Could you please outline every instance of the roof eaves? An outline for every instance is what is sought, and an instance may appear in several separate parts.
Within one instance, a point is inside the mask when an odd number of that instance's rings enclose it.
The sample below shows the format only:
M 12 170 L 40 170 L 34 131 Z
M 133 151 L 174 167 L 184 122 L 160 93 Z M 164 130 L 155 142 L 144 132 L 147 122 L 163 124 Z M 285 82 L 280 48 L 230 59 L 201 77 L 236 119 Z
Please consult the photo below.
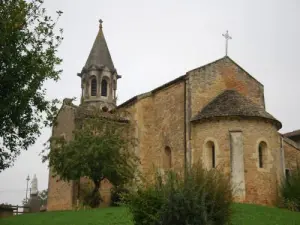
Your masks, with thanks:
M 300 136 L 300 130 L 294 130 L 294 131 L 283 134 L 283 136 L 288 137 Z

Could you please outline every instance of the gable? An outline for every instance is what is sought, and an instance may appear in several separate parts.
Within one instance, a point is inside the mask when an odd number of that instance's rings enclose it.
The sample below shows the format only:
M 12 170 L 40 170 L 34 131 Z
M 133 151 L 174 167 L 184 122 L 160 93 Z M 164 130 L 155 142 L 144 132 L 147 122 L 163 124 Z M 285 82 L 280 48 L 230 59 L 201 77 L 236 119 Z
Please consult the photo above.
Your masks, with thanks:
M 214 98 L 220 94 L 224 91 L 229 89 L 234 90 L 248 98 L 253 102 L 260 107 L 265 108 L 264 95 L 264 89 L 263 85 L 259 82 L 236 63 L 227 56 L 201 67 L 195 69 L 188 72 L 189 90 L 191 109 L 191 117 L 195 116 L 198 112 L 202 110 L 204 106 L 208 104 Z

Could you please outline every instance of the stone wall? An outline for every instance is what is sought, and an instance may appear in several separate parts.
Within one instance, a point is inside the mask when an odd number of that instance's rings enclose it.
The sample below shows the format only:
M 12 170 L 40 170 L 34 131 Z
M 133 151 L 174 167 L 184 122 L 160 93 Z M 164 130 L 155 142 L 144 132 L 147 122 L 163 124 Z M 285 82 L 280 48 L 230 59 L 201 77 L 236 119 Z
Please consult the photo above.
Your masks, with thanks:
M 74 189 L 74 182 L 68 182 L 60 181 L 58 177 L 53 177 L 50 169 L 49 173 L 48 194 L 47 211 L 62 210 L 68 210 L 72 209 L 74 202 L 73 187 Z M 53 127 L 53 131 L 52 135 L 55 137 L 62 135 L 68 140 L 72 140 L 72 133 L 75 127 L 74 120 L 75 112 L 75 108 L 71 106 L 64 105 L 59 112 L 57 118 L 57 126 Z
M 261 84 L 236 64 L 228 57 L 225 57 L 221 59 L 209 64 L 194 70 L 188 72 L 191 95 L 191 118 L 198 112 L 214 98 L 225 90 L 228 89 L 234 89 L 248 98 L 261 107 L 265 107 L 264 100 L 264 92 L 263 85 Z
M 246 194 L 244 200 L 239 200 L 242 202 L 271 205 L 275 203 L 277 196 L 277 187 L 278 179 L 277 175 L 280 168 L 279 164 L 280 154 L 280 137 L 276 129 L 273 125 L 260 120 L 242 120 L 230 120 L 212 121 L 201 123 L 192 123 L 192 163 L 202 162 L 205 148 L 205 143 L 208 141 L 214 141 L 216 148 L 216 164 L 220 166 L 226 175 L 230 176 L 231 172 L 230 139 L 230 132 L 237 131 L 241 132 L 242 136 L 244 155 L 244 170 L 243 170 L 245 182 L 245 190 Z M 266 156 L 263 168 L 259 168 L 258 159 L 258 146 L 261 141 L 266 142 L 267 146 Z
M 126 109 L 131 113 L 133 121 L 136 125 L 135 134 L 139 141 L 136 151 L 140 158 L 141 162 L 140 168 L 145 175 L 154 171 L 154 168 L 160 169 L 163 167 L 164 151 L 167 146 L 171 149 L 171 157 L 172 167 L 182 169 L 184 166 L 185 143 L 184 145 L 184 108 L 184 88 L 185 82 L 182 80 L 169 85 L 161 89 L 153 91 L 142 96 L 140 96 L 138 100 L 132 104 L 129 104 L 121 107 Z
M 300 167 L 300 148 L 298 148 L 297 144 L 291 140 L 284 138 L 283 141 L 283 145 L 285 161 L 285 168 L 291 170 L 291 171 L 297 168 L 297 160 L 298 162 Z

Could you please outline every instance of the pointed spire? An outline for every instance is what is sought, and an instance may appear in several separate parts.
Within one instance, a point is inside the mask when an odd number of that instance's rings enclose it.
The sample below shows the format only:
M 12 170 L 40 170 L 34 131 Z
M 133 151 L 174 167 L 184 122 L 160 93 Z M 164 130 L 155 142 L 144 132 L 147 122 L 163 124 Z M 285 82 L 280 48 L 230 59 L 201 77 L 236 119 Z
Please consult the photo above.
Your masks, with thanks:
M 99 31 L 93 45 L 88 58 L 84 67 L 86 69 L 87 69 L 92 66 L 99 67 L 103 66 L 107 66 L 110 70 L 115 70 L 114 66 L 108 47 L 104 36 L 103 29 L 103 22 L 100 18 L 99 23 Z

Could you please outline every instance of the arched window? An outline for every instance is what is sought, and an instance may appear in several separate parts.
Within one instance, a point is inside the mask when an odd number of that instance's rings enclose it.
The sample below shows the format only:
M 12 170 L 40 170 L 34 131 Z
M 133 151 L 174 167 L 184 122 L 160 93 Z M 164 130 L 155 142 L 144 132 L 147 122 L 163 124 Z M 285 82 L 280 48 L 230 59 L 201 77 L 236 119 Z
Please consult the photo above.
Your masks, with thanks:
M 166 146 L 164 150 L 163 164 L 164 168 L 165 169 L 170 169 L 172 166 L 172 157 L 171 148 L 168 146 Z
M 205 156 L 206 154 L 205 161 L 206 161 L 205 164 L 207 165 L 207 169 L 211 169 L 216 167 L 216 149 L 215 145 L 213 141 L 208 141 L 205 146 Z
M 91 92 L 91 96 L 96 96 L 97 94 L 97 81 L 95 77 L 94 76 L 91 80 L 91 90 L 90 88 Z
M 108 84 L 107 80 L 103 79 L 101 83 L 101 96 L 107 96 L 108 94 Z
M 261 141 L 258 147 L 258 158 L 259 168 L 264 168 L 265 166 L 265 165 L 267 158 L 267 145 L 266 143 L 262 141 L 262 143 Z
M 211 147 L 212 161 L 211 160 L 212 166 L 212 168 L 215 168 L 216 167 L 215 163 L 216 165 L 215 160 L 215 147 L 214 142 Z
M 116 96 L 116 82 L 117 81 L 113 80 L 113 100 Z
M 290 169 L 285 169 L 285 174 L 287 181 L 290 177 Z

